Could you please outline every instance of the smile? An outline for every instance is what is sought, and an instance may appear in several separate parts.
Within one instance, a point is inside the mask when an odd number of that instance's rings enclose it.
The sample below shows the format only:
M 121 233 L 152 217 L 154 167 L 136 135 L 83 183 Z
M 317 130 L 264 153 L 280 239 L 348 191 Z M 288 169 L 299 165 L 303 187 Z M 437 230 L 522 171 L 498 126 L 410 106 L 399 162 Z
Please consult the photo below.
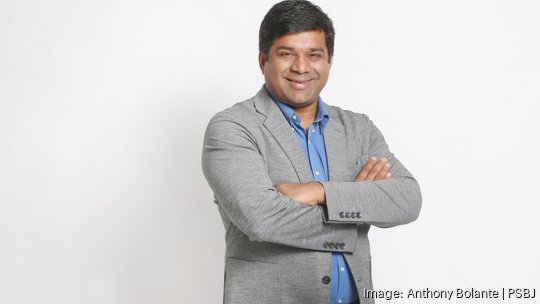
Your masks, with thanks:
M 284 78 L 288 81 L 289 85 L 295 89 L 304 89 L 306 88 L 312 83 L 313 79 L 304 79 L 298 80 L 300 79 L 294 79 Z

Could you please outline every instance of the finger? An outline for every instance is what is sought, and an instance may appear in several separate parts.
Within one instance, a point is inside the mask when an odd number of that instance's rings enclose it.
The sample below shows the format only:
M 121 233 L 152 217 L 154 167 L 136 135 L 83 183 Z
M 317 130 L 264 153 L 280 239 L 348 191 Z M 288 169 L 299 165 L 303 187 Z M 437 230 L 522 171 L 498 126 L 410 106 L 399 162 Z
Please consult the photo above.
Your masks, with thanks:
M 387 160 L 386 158 L 381 158 L 371 169 L 368 174 L 366 178 L 366 180 L 370 180 L 373 181 L 379 172 L 383 169 L 385 164 L 386 164 Z
M 372 156 L 364 166 L 355 179 L 355 181 L 360 181 L 365 180 L 372 167 L 376 164 L 377 160 L 377 157 L 373 156 Z
M 390 163 L 386 162 L 383 166 L 382 168 L 377 174 L 374 179 L 375 180 L 380 180 L 384 179 L 389 172 L 390 168 Z

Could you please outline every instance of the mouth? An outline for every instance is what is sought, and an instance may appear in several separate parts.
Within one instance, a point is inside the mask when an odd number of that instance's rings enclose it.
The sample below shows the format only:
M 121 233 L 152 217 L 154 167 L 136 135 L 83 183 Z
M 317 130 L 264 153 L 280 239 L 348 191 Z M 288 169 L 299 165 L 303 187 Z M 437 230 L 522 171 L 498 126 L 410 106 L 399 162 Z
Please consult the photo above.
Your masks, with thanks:
M 297 79 L 285 78 L 291 87 L 292 87 L 296 89 L 304 89 L 308 87 L 312 83 L 313 79 Z

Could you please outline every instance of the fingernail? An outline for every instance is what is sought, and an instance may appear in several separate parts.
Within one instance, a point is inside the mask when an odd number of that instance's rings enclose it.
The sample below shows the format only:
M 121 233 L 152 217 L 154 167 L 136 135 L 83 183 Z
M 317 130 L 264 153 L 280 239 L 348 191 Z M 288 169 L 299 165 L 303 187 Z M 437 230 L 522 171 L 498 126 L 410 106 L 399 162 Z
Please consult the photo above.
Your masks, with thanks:
M 386 175 L 387 177 L 391 177 L 391 173 L 389 171 Z
M 387 160 L 384 156 L 381 160 L 385 162 L 387 162 Z
M 369 159 L 376 161 L 377 159 L 377 157 L 373 156 Z
M 386 162 L 385 167 L 389 168 L 391 166 L 389 165 L 391 164 L 387 163 Z

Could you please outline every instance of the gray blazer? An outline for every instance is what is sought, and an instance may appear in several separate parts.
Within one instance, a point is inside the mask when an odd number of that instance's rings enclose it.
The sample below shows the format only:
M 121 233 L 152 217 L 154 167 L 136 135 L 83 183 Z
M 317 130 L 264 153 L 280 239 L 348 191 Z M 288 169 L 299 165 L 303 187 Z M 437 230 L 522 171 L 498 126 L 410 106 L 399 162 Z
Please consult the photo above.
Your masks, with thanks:
M 324 131 L 330 181 L 323 183 L 326 194 L 326 206 L 308 206 L 302 205 L 280 194 L 274 186 L 280 183 L 312 181 L 312 172 L 293 131 L 280 110 L 263 87 L 254 97 L 239 103 L 215 115 L 210 121 L 205 134 L 202 157 L 203 172 L 214 194 L 226 231 L 224 303 L 288 304 L 293 303 L 328 304 L 330 299 L 331 252 L 343 252 L 354 277 L 361 303 L 374 303 L 372 299 L 363 299 L 363 289 L 372 289 L 370 248 L 367 234 L 371 226 L 388 227 L 410 223 L 418 217 L 421 206 L 421 196 L 418 184 L 411 174 L 391 153 L 382 135 L 367 116 L 327 105 L 330 119 Z M 374 156 L 388 158 L 391 165 L 392 178 L 385 180 L 352 182 L 369 157 Z

